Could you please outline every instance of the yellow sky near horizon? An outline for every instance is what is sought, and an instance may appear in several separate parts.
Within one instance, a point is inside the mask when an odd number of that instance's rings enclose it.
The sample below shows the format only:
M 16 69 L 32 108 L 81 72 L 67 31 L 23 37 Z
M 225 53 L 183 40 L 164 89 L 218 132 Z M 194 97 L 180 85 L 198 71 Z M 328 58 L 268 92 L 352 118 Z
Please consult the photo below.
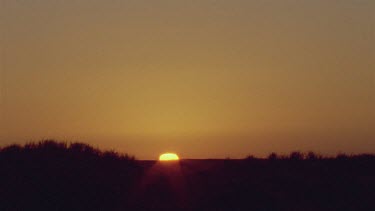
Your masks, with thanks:
M 1 95 L 0 146 L 14 142 L 19 143 L 46 138 L 84 141 L 95 146 L 127 152 L 143 159 L 155 158 L 164 151 L 176 151 L 184 157 L 196 158 L 219 157 L 243 157 L 249 154 L 263 156 L 270 152 L 288 152 L 294 150 L 314 150 L 326 154 L 341 152 L 355 153 L 375 152 L 375 64 L 375 2 L 370 0 L 356 1 L 279 1 L 211 0 L 197 1 L 167 0 L 162 1 L 140 0 L 112 1 L 96 0 L 80 0 L 72 2 L 55 0 L 23 1 L 3 0 L 1 7 Z

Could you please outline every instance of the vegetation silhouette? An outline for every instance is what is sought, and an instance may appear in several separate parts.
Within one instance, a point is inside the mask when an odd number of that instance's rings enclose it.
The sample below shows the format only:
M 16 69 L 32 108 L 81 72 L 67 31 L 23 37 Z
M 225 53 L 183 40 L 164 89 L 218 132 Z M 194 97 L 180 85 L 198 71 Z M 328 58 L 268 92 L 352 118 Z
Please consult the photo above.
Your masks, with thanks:
M 340 154 L 335 157 L 324 157 L 313 152 L 292 152 L 288 155 L 279 155 L 272 153 L 265 159 L 257 158 L 251 155 L 244 159 L 222 159 L 198 160 L 190 159 L 168 164 L 162 164 L 156 161 L 140 161 L 131 156 L 110 151 L 102 151 L 82 143 L 65 143 L 48 140 L 22 146 L 11 145 L 0 148 L 0 210 L 194 210 L 375 210 L 375 204 L 373 200 L 375 193 L 375 154 L 351 155 Z

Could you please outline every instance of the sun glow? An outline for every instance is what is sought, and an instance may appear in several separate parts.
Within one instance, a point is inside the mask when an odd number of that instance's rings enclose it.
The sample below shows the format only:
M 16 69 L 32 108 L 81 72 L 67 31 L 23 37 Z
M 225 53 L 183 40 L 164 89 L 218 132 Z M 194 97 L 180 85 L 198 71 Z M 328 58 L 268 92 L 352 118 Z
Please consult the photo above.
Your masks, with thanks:
M 161 154 L 159 157 L 159 161 L 174 161 L 179 160 L 179 158 L 177 154 L 173 153 L 163 153 L 165 154 Z

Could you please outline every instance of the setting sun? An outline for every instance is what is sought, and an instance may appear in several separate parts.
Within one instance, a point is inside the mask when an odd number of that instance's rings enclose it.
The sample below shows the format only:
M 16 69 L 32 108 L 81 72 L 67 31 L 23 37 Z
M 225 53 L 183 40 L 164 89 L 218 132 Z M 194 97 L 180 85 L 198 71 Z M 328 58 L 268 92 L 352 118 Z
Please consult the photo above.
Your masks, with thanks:
M 172 161 L 179 160 L 179 158 L 177 154 L 173 153 L 165 153 L 163 154 L 162 154 L 159 156 L 159 160 L 162 161 Z

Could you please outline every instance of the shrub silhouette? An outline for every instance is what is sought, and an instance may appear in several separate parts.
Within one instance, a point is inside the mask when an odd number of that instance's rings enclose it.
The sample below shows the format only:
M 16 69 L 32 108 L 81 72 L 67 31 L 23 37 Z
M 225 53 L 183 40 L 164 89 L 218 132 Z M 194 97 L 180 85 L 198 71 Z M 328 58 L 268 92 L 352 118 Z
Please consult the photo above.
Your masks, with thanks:
M 279 158 L 277 154 L 273 152 L 274 153 L 271 153 L 268 157 L 269 160 L 275 160 L 279 159 Z
M 305 158 L 308 160 L 316 160 L 320 158 L 322 156 L 320 156 L 315 153 L 310 151 L 311 152 L 308 152 Z
M 248 160 L 257 160 L 257 158 L 256 157 L 252 155 L 249 155 L 245 158 Z
M 336 159 L 341 160 L 347 160 L 351 157 L 347 155 L 342 153 L 339 153 L 336 157 Z
M 302 160 L 304 159 L 304 155 L 300 152 L 294 151 L 296 152 L 291 152 L 289 156 L 289 159 L 292 160 Z

